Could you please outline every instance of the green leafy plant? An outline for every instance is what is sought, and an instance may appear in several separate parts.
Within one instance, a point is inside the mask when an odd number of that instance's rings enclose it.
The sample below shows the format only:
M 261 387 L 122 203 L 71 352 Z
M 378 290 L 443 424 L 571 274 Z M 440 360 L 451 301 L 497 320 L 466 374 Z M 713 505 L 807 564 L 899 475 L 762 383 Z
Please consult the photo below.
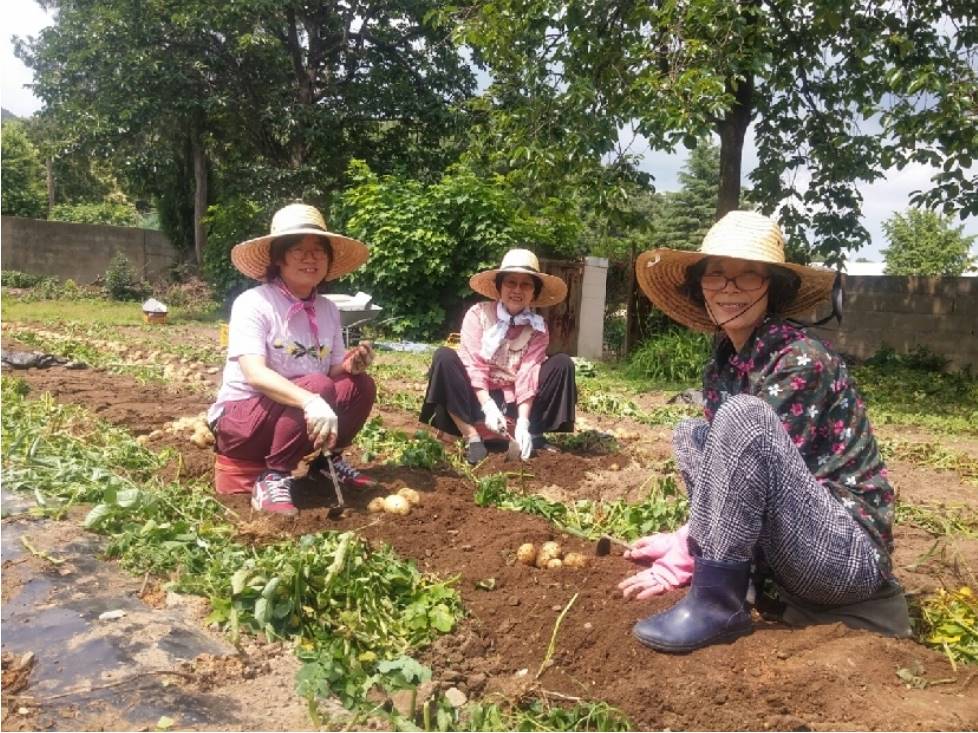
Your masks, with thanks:
M 973 665 L 978 663 L 978 600 L 969 586 L 962 586 L 956 592 L 941 588 L 934 594 L 923 599 L 919 607 L 919 615 L 915 630 L 915 637 L 922 643 L 944 652 L 955 671 L 959 662 Z
M 127 257 L 118 251 L 110 261 L 109 266 L 106 272 L 105 287 L 110 298 L 122 301 L 139 300 L 149 293 L 149 287 L 134 271 Z
M 701 382 L 703 369 L 710 356 L 711 347 L 709 339 L 706 335 L 685 329 L 671 328 L 664 332 L 656 335 L 642 343 L 630 356 L 627 369 L 630 375 L 669 384 L 696 384 Z
M 442 444 L 427 431 L 418 429 L 412 438 L 402 431 L 385 428 L 381 416 L 375 416 L 369 420 L 357 436 L 356 442 L 363 452 L 364 460 L 371 461 L 380 458 L 385 459 L 388 464 L 431 470 L 445 463 L 446 457 Z
M 130 203 L 104 201 L 84 203 L 61 203 L 52 207 L 48 219 L 66 222 L 134 227 L 140 223 L 141 217 L 135 206 Z

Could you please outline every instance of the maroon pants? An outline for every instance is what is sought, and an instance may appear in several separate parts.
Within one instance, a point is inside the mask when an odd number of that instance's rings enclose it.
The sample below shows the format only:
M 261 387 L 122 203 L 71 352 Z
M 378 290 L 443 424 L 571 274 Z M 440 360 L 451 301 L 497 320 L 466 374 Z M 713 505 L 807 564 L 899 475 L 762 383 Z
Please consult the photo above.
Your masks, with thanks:
M 264 464 L 271 470 L 289 472 L 296 468 L 303 457 L 313 451 L 313 443 L 308 434 L 302 409 L 279 404 L 264 394 L 247 399 L 225 403 L 223 413 L 215 425 L 217 452 L 230 458 Z M 322 373 L 315 373 L 291 379 L 293 383 L 307 390 L 321 395 L 338 416 L 337 450 L 348 446 L 367 420 L 376 396 L 376 387 L 372 378 L 365 374 L 355 375 L 344 375 L 335 380 Z

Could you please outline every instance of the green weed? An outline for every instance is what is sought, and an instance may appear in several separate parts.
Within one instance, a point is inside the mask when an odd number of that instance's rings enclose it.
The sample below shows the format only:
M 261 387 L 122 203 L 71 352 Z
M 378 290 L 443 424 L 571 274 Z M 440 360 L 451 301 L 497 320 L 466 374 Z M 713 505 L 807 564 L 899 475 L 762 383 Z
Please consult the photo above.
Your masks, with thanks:
M 938 537 L 958 535 L 978 540 L 978 512 L 966 505 L 950 506 L 939 504 L 911 504 L 900 501 L 896 505 L 895 519 L 897 523 L 903 523 L 916 526 Z
M 941 588 L 934 594 L 923 599 L 919 607 L 919 616 L 916 620 L 915 635 L 919 642 L 942 651 L 947 657 L 953 668 L 957 672 L 957 663 L 978 664 L 978 601 L 970 587 L 962 586 L 956 591 L 951 591 Z
M 967 484 L 978 486 L 978 460 L 967 455 L 950 451 L 939 444 L 931 442 L 913 442 L 898 440 L 878 440 L 880 450 L 885 460 L 896 460 L 916 466 L 957 472 Z
M 671 384 L 691 385 L 701 383 L 704 366 L 710 357 L 712 347 L 708 336 L 687 329 L 671 328 L 645 341 L 630 355 L 626 369 L 630 376 Z
M 394 465 L 431 470 L 446 463 L 446 456 L 442 444 L 428 432 L 420 429 L 415 432 L 413 437 L 409 437 L 404 431 L 385 428 L 381 416 L 375 416 L 369 420 L 357 436 L 355 441 L 362 451 L 364 460 L 368 462 L 378 459 L 383 459 L 390 465 Z

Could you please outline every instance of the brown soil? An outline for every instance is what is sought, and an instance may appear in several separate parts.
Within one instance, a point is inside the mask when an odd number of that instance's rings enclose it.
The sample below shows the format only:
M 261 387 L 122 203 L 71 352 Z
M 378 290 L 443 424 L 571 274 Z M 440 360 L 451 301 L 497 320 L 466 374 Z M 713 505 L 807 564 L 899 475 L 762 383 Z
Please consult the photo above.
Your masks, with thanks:
M 539 694 L 602 700 L 623 709 L 637 729 L 973 729 L 978 727 L 978 692 L 973 669 L 953 670 L 942 655 L 908 640 L 893 640 L 835 625 L 795 630 L 759 621 L 755 634 L 684 656 L 659 655 L 640 646 L 629 633 L 635 621 L 678 601 L 679 592 L 648 602 L 623 602 L 615 585 L 634 568 L 618 555 L 594 558 L 585 569 L 537 570 L 513 562 L 518 544 L 557 538 L 568 548 L 593 555 L 590 544 L 559 534 L 542 519 L 474 505 L 472 485 L 448 471 L 429 472 L 374 465 L 368 472 L 382 483 L 380 489 L 347 496 L 349 511 L 339 520 L 326 517 L 333 495 L 324 482 L 304 481 L 295 501 L 302 511 L 294 521 L 251 513 L 247 496 L 223 497 L 224 503 L 238 514 L 241 540 L 261 543 L 318 530 L 355 529 L 372 541 L 388 543 L 422 568 L 446 576 L 456 576 L 468 617 L 460 629 L 422 654 L 438 680 L 455 684 L 472 696 Z M 142 433 L 207 407 L 201 397 L 171 394 L 110 374 L 52 369 L 21 374 L 35 389 L 52 391 L 59 400 L 82 403 L 101 416 Z M 626 444 L 626 454 L 595 457 L 560 454 L 533 459 L 523 479 L 527 492 L 556 492 L 561 499 L 635 497 L 636 467 L 658 460 L 669 454 L 668 431 L 648 431 L 643 438 Z M 896 529 L 898 575 L 911 592 L 964 581 L 978 566 L 978 542 L 962 540 L 946 541 L 944 553 L 930 551 L 935 539 L 921 530 L 902 525 Z M 902 463 L 891 466 L 902 495 L 923 503 L 960 497 L 976 505 L 976 491 L 953 473 L 921 470 Z M 368 499 L 407 485 L 422 493 L 422 505 L 406 517 L 366 514 Z M 213 453 L 180 443 L 186 475 L 203 475 L 212 466 Z M 925 679 L 954 682 L 910 690 L 897 676 L 898 669 L 921 665 Z M 537 678 L 558 614 L 577 596 L 560 629 L 552 662 Z M 519 467 L 494 454 L 483 471 L 512 470 L 511 486 L 520 485 Z M 384 410 L 386 425 L 414 429 L 411 415 Z M 494 578 L 494 591 L 482 590 L 475 584 Z

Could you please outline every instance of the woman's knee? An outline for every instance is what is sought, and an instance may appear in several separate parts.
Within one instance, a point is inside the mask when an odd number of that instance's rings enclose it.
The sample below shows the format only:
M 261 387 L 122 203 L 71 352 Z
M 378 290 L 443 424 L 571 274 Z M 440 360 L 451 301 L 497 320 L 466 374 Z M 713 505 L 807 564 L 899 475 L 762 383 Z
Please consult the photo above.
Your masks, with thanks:
M 377 389 L 375 380 L 369 375 L 365 373 L 349 376 L 354 385 L 354 389 L 361 399 L 368 400 L 372 405 L 376 398 Z
M 461 360 L 457 352 L 450 347 L 442 346 L 435 351 L 432 360 L 432 370 L 449 365 L 457 365 L 461 366 Z
M 327 374 L 320 372 L 315 372 L 300 376 L 292 380 L 297 385 L 311 392 L 324 396 L 333 389 L 333 381 Z
M 717 411 L 712 422 L 712 431 L 725 430 L 729 428 L 740 430 L 758 428 L 771 421 L 780 422 L 776 414 L 769 404 L 761 399 L 752 395 L 739 394 L 728 398 Z
M 571 357 L 565 353 L 558 353 L 550 356 L 544 363 L 552 370 L 564 372 L 573 372 L 575 368 L 574 363 Z

